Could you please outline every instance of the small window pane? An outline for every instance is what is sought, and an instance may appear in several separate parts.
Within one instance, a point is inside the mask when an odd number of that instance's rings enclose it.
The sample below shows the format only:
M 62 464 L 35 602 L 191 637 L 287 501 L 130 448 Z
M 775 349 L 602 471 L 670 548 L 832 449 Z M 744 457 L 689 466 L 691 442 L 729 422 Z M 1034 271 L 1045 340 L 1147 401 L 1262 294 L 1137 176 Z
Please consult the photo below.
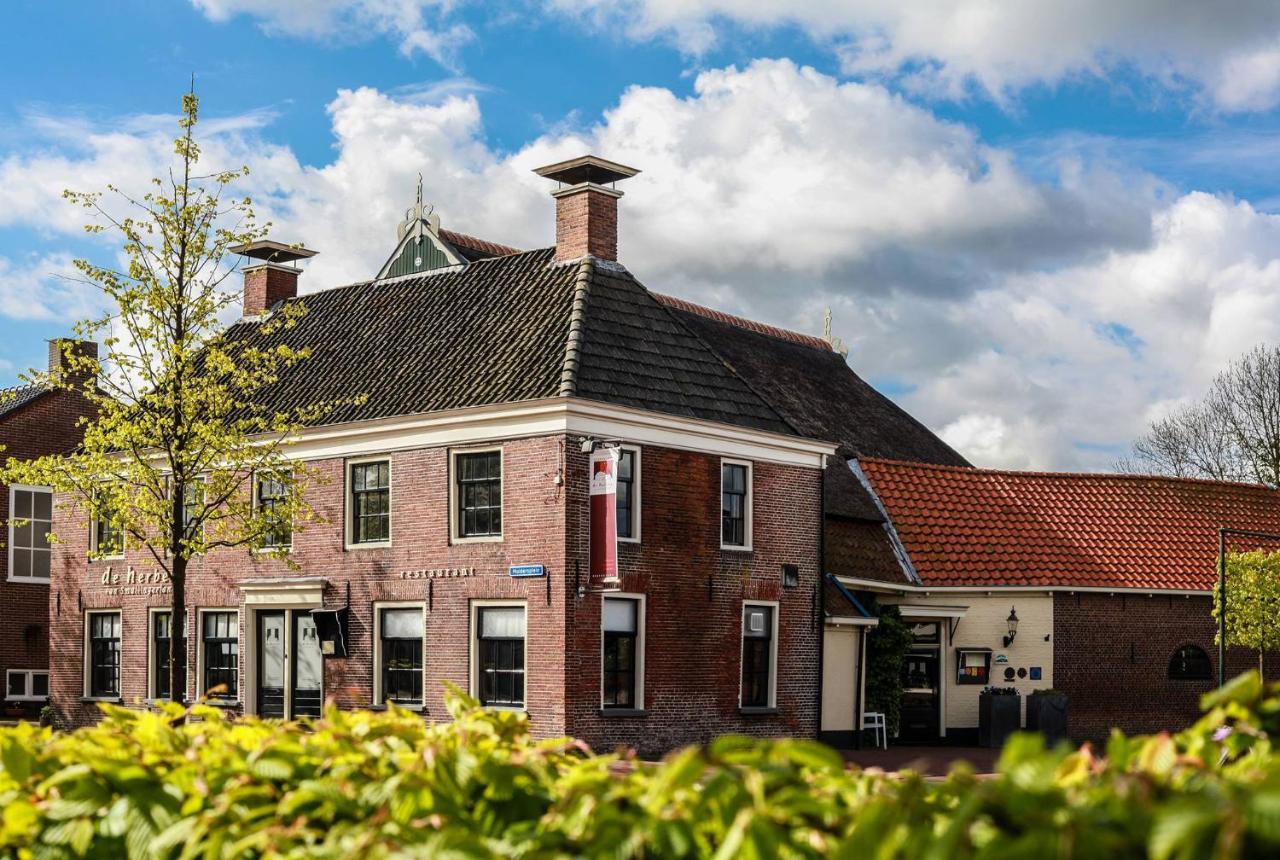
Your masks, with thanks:
M 7 695 L 13 697 L 26 696 L 26 677 L 25 673 L 17 672 L 12 672 L 8 674 Z
M 23 519 L 32 517 L 32 495 L 30 491 L 16 490 L 14 493 L 14 509 L 11 515 L 14 518 L 21 518 Z
M 34 519 L 48 521 L 52 519 L 52 494 L 47 492 L 33 492 L 34 501 L 32 517 Z
M 48 579 L 50 576 L 50 562 L 51 556 L 48 551 L 34 550 L 31 553 L 31 577 L 41 579 Z
M 606 599 L 604 603 L 604 630 L 611 632 L 635 633 L 637 629 L 637 611 L 638 601 L 630 599 Z
M 32 674 L 32 695 L 35 696 L 43 697 L 48 695 L 48 674 L 43 672 L 37 672 Z
M 482 637 L 501 638 L 523 638 L 525 634 L 525 610 L 521 607 L 503 607 L 481 609 L 481 633 Z
M 382 635 L 387 638 L 421 638 L 423 634 L 423 614 L 421 609 L 413 608 L 405 609 L 388 609 L 383 611 L 382 622 Z

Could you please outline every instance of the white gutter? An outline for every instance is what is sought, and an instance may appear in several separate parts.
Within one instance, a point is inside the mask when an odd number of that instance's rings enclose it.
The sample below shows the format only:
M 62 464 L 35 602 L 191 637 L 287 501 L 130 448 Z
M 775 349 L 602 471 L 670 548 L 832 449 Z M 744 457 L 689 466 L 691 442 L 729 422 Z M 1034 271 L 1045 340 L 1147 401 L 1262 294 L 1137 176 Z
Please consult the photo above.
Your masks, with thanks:
M 917 584 L 899 584 L 853 577 L 837 576 L 841 583 L 866 591 L 877 591 L 927 596 L 931 594 L 1055 593 L 1094 593 L 1111 595 L 1183 596 L 1188 598 L 1213 595 L 1212 589 L 1163 589 L 1061 585 L 1019 585 L 1015 586 L 983 585 L 950 586 Z

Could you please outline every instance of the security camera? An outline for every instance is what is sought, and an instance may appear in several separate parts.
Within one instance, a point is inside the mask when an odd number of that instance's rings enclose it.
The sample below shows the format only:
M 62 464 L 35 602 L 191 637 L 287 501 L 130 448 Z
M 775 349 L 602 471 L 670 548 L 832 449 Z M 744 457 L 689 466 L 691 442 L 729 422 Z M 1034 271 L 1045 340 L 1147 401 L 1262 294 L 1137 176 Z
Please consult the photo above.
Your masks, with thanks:
M 580 445 L 580 449 L 582 453 L 591 453 L 595 446 L 595 440 L 591 438 L 582 438 Z

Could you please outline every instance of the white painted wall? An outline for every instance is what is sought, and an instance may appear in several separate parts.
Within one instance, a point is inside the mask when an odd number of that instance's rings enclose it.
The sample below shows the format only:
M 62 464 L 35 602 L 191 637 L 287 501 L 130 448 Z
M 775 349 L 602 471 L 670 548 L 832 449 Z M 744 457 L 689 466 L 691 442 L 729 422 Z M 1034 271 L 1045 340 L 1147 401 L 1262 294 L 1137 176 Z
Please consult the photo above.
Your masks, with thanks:
M 957 685 L 956 647 L 990 647 L 993 652 L 989 685 L 1017 688 L 1023 697 L 1023 725 L 1025 721 L 1026 698 L 1032 690 L 1051 688 L 1053 684 L 1053 599 L 1050 593 L 1022 593 L 994 594 L 949 592 L 942 595 L 879 595 L 880 603 L 955 606 L 966 607 L 965 615 L 958 623 L 953 636 L 948 637 L 949 619 L 943 619 L 942 665 L 944 725 L 951 728 L 976 728 L 978 724 L 978 700 L 983 685 Z M 1006 649 L 1003 644 L 1008 615 L 1015 606 L 1019 620 L 1018 633 L 1013 643 Z M 1042 678 L 1037 681 L 1030 680 L 1030 670 L 1034 665 L 1042 669 Z M 1004 669 L 1012 667 L 1016 677 L 1010 681 L 1004 679 Z M 1017 678 L 1016 672 L 1019 668 L 1028 670 L 1026 678 Z M 1008 663 L 996 662 L 1002 654 Z
M 849 625 L 826 625 L 824 633 L 821 727 L 822 732 L 853 731 L 857 725 L 857 718 L 855 714 L 857 681 L 856 675 L 859 664 L 859 646 L 862 628 Z

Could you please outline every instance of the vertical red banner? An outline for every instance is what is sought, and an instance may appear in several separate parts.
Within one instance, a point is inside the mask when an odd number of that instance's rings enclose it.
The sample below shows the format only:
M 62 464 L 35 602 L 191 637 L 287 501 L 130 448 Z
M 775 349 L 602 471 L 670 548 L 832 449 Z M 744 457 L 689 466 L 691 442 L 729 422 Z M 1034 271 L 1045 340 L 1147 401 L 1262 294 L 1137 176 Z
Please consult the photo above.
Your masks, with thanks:
M 590 454 L 590 577 L 593 584 L 602 585 L 612 585 L 618 581 L 617 550 L 616 489 L 620 449 L 613 447 L 597 449 Z

